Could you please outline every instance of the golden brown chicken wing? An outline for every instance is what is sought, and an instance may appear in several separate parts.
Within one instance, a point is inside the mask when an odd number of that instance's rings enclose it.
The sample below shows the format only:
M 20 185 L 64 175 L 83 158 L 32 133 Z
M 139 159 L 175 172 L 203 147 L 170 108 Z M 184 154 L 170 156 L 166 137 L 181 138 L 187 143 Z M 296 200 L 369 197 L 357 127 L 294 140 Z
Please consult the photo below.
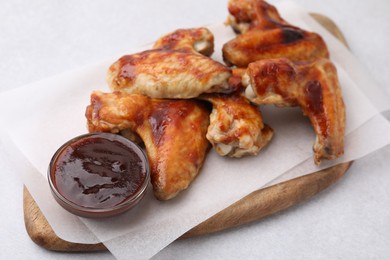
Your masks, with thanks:
M 155 196 L 161 200 L 171 199 L 181 191 L 187 188 L 200 171 L 209 146 L 206 136 L 207 129 L 209 122 L 209 112 L 201 101 L 191 100 L 161 100 L 151 99 L 145 96 L 137 94 L 129 94 L 121 92 L 107 93 L 96 91 L 91 94 L 91 104 L 87 107 L 86 114 L 88 121 L 88 128 L 90 132 L 108 132 L 117 133 L 122 130 L 129 129 L 139 135 L 145 144 L 151 168 L 151 178 Z
M 218 154 L 222 156 L 237 157 L 241 157 L 245 155 L 256 155 L 270 140 L 273 134 L 273 130 L 263 123 L 262 115 L 256 107 L 250 104 L 246 98 L 238 94 L 233 95 L 219 94 L 206 94 L 199 97 L 210 102 L 214 105 L 210 117 L 210 125 L 207 132 L 207 138 L 211 143 Z
M 320 58 L 328 58 L 329 56 L 326 45 L 322 38 L 318 34 L 306 31 L 289 24 L 281 18 L 275 7 L 262 0 L 231 0 L 228 7 L 230 14 L 228 21 L 232 26 L 235 31 L 241 33 L 237 37 L 223 45 L 223 55 L 225 63 L 229 65 L 235 65 L 239 67 L 245 67 L 250 63 L 261 59 L 276 58 L 288 58 L 293 61 L 311 61 Z
M 317 137 L 313 147 L 316 165 L 320 163 L 321 159 L 335 159 L 344 153 L 345 109 L 335 66 L 327 59 L 320 59 L 314 62 L 298 63 L 293 63 L 287 59 L 280 59 L 262 60 L 249 64 L 246 74 L 243 77 L 243 85 L 247 86 L 246 95 L 251 101 L 257 104 L 274 104 L 278 106 L 300 106 L 304 114 L 308 116 L 315 130 Z
M 135 54 L 124 56 L 114 63 L 109 69 L 107 77 L 108 83 L 112 90 L 124 91 L 128 93 L 134 93 L 143 94 L 153 98 L 191 98 L 199 96 L 202 93 L 225 92 L 231 92 L 229 87 L 228 80 L 231 75 L 230 69 L 223 65 L 202 54 L 209 55 L 213 52 L 213 37 L 210 31 L 205 28 L 197 28 L 195 29 L 182 29 L 164 36 L 156 42 L 154 49 Z

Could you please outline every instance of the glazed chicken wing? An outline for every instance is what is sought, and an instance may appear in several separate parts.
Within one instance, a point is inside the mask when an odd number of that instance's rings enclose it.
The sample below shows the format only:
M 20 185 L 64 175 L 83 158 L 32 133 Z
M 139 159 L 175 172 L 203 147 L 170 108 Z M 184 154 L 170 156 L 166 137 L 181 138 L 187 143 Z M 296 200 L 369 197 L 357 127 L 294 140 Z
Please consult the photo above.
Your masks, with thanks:
M 155 43 L 154 49 L 148 50 L 140 53 L 124 56 L 114 63 L 109 69 L 107 77 L 108 83 L 112 90 L 124 91 L 128 93 L 132 93 L 143 94 L 153 98 L 191 98 L 199 96 L 202 93 L 225 92 L 231 92 L 228 84 L 228 80 L 231 75 L 230 69 L 206 56 L 213 52 L 213 36 L 209 30 L 205 28 L 196 28 L 194 29 L 178 30 L 170 34 L 164 36 Z
M 86 114 L 88 121 L 88 128 L 90 132 L 108 132 L 117 133 L 122 130 L 127 129 L 138 134 L 144 142 L 147 152 L 150 165 L 152 183 L 155 196 L 161 200 L 171 199 L 181 191 L 187 188 L 199 172 L 205 158 L 209 145 L 206 136 L 207 129 L 209 122 L 209 112 L 201 101 L 191 100 L 161 100 L 151 99 L 145 96 L 137 94 L 128 94 L 123 92 L 105 93 L 96 91 L 91 94 L 91 104 L 87 107 Z
M 210 115 L 210 125 L 207 132 L 207 138 L 211 143 L 218 154 L 222 156 L 239 157 L 246 155 L 256 155 L 270 140 L 273 134 L 273 130 L 263 123 L 262 117 L 260 112 L 255 106 L 251 105 L 247 99 L 240 95 L 208 94 L 200 96 L 201 99 L 211 102 L 213 106 L 212 112 Z
M 262 0 L 231 0 L 228 7 L 230 14 L 228 21 L 236 32 L 241 33 L 237 37 L 223 45 L 223 56 L 226 64 L 241 67 L 245 67 L 250 63 L 261 59 L 278 58 L 284 57 L 294 61 L 312 61 L 319 58 L 328 58 L 329 56 L 326 45 L 322 38 L 318 34 L 306 31 L 289 24 L 281 18 L 275 7 Z
M 249 64 L 246 74 L 243 77 L 243 85 L 247 86 L 246 95 L 251 101 L 257 104 L 274 104 L 278 106 L 300 106 L 304 114 L 308 116 L 315 130 L 317 137 L 313 147 L 316 165 L 320 163 L 321 159 L 335 159 L 343 154 L 344 148 L 345 109 L 335 66 L 327 59 L 320 59 L 314 62 L 298 63 L 294 63 L 285 58 L 280 59 L 262 60 Z

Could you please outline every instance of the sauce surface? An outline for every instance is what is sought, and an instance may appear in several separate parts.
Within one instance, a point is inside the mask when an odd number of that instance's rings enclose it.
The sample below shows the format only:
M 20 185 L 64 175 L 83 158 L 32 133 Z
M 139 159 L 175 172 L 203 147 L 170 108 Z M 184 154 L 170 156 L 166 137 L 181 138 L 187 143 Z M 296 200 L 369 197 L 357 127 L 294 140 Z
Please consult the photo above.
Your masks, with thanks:
M 70 201 L 80 206 L 85 207 L 98 209 L 112 207 L 119 204 L 139 191 L 145 181 L 147 174 L 147 164 L 141 151 L 137 151 L 127 144 L 118 140 L 113 140 L 97 136 L 90 136 L 70 144 L 63 149 L 56 159 L 52 167 L 52 177 L 53 183 L 60 194 Z

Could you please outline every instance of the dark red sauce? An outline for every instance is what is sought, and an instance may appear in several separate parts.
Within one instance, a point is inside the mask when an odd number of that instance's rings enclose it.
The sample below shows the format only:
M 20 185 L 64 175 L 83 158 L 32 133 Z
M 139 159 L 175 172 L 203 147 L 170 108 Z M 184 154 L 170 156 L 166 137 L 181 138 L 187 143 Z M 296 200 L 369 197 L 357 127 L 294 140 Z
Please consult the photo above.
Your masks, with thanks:
M 124 141 L 113 138 L 107 138 L 99 136 L 88 136 L 70 144 L 60 151 L 53 164 L 51 171 L 53 183 L 59 193 L 68 200 L 80 206 L 90 208 L 100 209 L 113 207 L 119 204 L 128 198 L 138 193 L 144 183 L 147 176 L 147 163 L 141 151 L 135 149 Z

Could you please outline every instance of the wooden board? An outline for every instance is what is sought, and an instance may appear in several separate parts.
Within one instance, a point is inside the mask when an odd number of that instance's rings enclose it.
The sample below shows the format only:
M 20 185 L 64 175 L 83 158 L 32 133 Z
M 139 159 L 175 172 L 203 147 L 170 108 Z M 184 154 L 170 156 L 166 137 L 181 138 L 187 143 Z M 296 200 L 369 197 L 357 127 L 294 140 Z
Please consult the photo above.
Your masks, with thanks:
M 178 239 L 187 238 L 215 232 L 256 221 L 306 200 L 330 186 L 336 182 L 343 176 L 350 166 L 352 162 L 347 162 L 330 168 L 253 192 L 237 202 L 190 230 Z M 63 240 L 56 235 L 37 205 L 26 188 L 24 188 L 23 202 L 25 226 L 28 234 L 33 241 L 40 246 L 49 250 L 72 252 L 79 252 L 107 250 L 105 246 L 101 243 L 97 244 L 86 244 L 74 243 Z M 324 16 L 317 14 L 310 14 L 320 23 L 345 44 L 347 44 L 342 34 L 338 28 L 331 20 Z

